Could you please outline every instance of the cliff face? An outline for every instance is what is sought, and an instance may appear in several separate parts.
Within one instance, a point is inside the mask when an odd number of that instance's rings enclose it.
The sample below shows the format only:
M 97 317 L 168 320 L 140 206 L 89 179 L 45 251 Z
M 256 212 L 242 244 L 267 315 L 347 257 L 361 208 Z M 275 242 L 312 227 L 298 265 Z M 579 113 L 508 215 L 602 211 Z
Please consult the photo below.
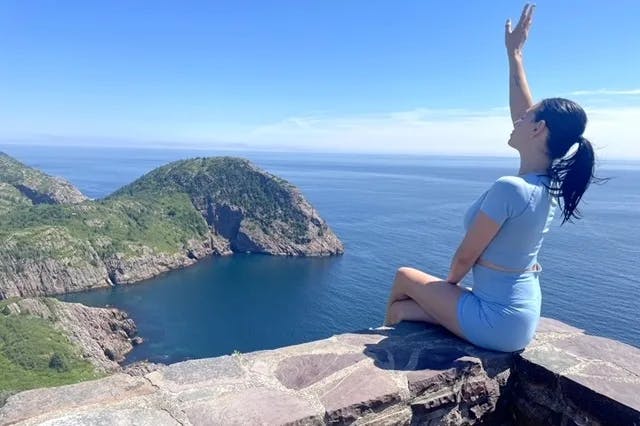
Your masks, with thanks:
M 64 385 L 99 378 L 111 373 L 123 371 L 119 364 L 134 345 L 142 343 L 142 339 L 136 335 L 136 324 L 121 310 L 109 308 L 93 308 L 74 303 L 68 303 L 48 298 L 27 298 L 23 299 L 0 301 L 0 364 L 2 372 L 0 376 L 0 407 L 4 404 L 7 397 L 21 391 L 36 388 Z M 136 366 L 132 371 L 148 372 L 156 368 L 151 363 Z
M 2 315 L 28 315 L 45 319 L 57 329 L 63 332 L 81 353 L 83 358 L 89 361 L 99 370 L 105 372 L 114 372 L 122 370 L 118 362 L 123 361 L 126 354 L 131 351 L 133 345 L 141 342 L 141 338 L 136 338 L 137 329 L 135 324 L 124 311 L 114 308 L 100 308 L 88 307 L 78 303 L 69 303 L 50 298 L 24 298 L 8 304 L 2 310 Z
M 0 221 L 0 298 L 58 294 L 139 281 L 169 270 L 188 266 L 209 255 L 226 255 L 236 252 L 265 253 L 275 255 L 310 256 L 336 255 L 343 252 L 343 245 L 296 187 L 277 177 L 260 170 L 245 160 L 227 157 L 195 159 L 175 162 L 155 170 L 103 200 L 57 205 L 44 204 L 34 205 L 33 201 L 10 182 L 33 180 L 29 175 L 40 173 L 24 166 L 4 155 L 0 177 L 6 191 L 0 194 L 0 207 L 5 209 Z M 73 196 L 71 191 L 66 198 L 56 195 L 58 200 L 82 200 Z M 62 190 L 57 189 L 45 193 L 58 195 Z
M 0 250 L 0 298 L 17 297 L 78 291 L 89 288 L 108 286 L 107 271 L 99 256 L 90 243 L 76 238 L 65 229 L 60 227 L 36 227 L 14 232 L 3 238 Z
M 340 241 L 297 188 L 284 180 L 259 169 L 247 160 L 229 157 L 199 158 L 175 162 L 157 169 L 113 194 L 110 198 L 122 196 L 142 196 L 170 190 L 187 195 L 215 233 L 229 241 L 230 247 L 234 252 L 255 252 L 275 255 L 308 256 L 317 256 L 341 254 L 344 250 Z
M 189 240 L 181 252 L 171 253 L 157 252 L 147 246 L 138 246 L 134 255 L 117 253 L 105 259 L 105 264 L 109 278 L 108 283 L 112 285 L 133 283 L 156 276 L 167 271 L 192 265 L 200 259 L 210 255 L 227 255 L 231 253 L 228 242 L 214 234 L 210 233 L 202 240 Z

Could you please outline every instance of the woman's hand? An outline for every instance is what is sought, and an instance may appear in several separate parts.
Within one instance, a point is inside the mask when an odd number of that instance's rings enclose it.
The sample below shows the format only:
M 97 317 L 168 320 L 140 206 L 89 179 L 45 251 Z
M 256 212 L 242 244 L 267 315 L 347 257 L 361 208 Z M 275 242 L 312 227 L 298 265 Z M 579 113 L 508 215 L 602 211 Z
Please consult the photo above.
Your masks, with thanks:
M 515 54 L 521 54 L 531 26 L 532 17 L 535 6 L 528 3 L 524 6 L 519 22 L 513 30 L 511 28 L 511 20 L 508 19 L 505 26 L 505 43 L 508 55 Z

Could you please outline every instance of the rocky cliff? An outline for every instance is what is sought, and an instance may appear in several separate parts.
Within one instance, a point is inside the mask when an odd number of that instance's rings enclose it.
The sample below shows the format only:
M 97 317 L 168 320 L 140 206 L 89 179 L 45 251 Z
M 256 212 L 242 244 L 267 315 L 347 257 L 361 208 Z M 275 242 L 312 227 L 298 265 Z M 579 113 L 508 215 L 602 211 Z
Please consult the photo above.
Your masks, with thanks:
M 94 379 L 116 372 L 123 371 L 119 364 L 134 345 L 142 343 L 142 339 L 136 335 L 136 324 L 121 310 L 110 308 L 91 308 L 75 303 L 68 303 L 49 298 L 26 298 L 0 301 L 0 407 L 11 394 L 28 389 L 62 385 Z M 143 363 L 127 370 L 133 372 L 149 372 L 155 365 Z
M 102 200 L 89 201 L 76 190 L 63 191 L 64 185 L 53 188 L 51 181 L 38 186 L 36 177 L 46 177 L 3 154 L 0 164 L 0 208 L 4 208 L 0 223 L 0 298 L 56 294 L 129 283 L 147 279 L 166 271 L 190 265 L 206 256 L 243 252 L 298 256 L 321 256 L 341 254 L 344 249 L 340 241 L 296 187 L 285 181 L 261 170 L 246 160 L 229 157 L 200 158 L 175 162 L 157 169 Z M 24 190 L 26 183 L 49 197 L 39 198 Z M 43 199 L 76 204 L 35 203 Z
M 157 169 L 113 194 L 108 199 L 124 196 L 145 197 L 161 192 L 172 191 L 182 194 L 186 194 L 205 220 L 210 228 L 229 242 L 231 250 L 235 252 L 246 252 L 296 256 L 318 256 L 339 254 L 343 252 L 342 244 L 315 210 L 296 187 L 278 177 L 261 170 L 247 160 L 229 157 L 200 158 L 175 162 Z
M 4 305 L 0 314 L 7 316 L 32 316 L 46 320 L 56 329 L 62 331 L 80 352 L 82 357 L 95 366 L 99 371 L 108 372 L 115 372 L 121 370 L 119 362 L 123 361 L 126 354 L 131 351 L 133 345 L 142 343 L 142 339 L 136 335 L 137 329 L 135 324 L 124 311 L 114 308 L 104 308 L 88 307 L 78 303 L 69 303 L 50 298 L 26 298 L 13 301 Z

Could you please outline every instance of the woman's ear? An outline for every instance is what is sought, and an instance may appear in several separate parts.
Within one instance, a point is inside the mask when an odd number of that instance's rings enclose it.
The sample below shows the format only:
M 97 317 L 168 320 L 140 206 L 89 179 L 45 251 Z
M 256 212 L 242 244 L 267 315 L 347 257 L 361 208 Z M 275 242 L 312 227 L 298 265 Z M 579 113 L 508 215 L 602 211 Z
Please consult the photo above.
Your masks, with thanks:
M 535 137 L 543 133 L 547 130 L 547 128 L 545 120 L 541 120 L 534 123 L 533 134 L 532 136 Z

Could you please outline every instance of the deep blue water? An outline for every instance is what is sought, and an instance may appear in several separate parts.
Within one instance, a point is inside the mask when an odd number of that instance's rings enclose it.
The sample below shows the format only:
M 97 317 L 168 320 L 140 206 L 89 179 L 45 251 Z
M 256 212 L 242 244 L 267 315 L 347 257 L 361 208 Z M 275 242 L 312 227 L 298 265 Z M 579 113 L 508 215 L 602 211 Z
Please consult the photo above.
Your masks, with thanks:
M 127 311 L 135 320 L 146 342 L 132 351 L 128 361 L 147 359 L 165 362 L 272 348 L 327 337 L 333 334 L 380 325 L 393 274 L 400 265 L 413 266 L 444 278 L 452 256 L 463 236 L 462 218 L 466 208 L 500 175 L 517 173 L 518 159 L 510 158 L 289 153 L 87 148 L 59 148 L 5 145 L 0 150 L 51 174 L 65 177 L 91 197 L 102 197 L 153 168 L 173 160 L 204 155 L 240 155 L 298 186 L 345 244 L 345 256 L 319 259 L 282 258 L 258 255 L 242 255 L 208 259 L 195 266 L 133 285 L 69 295 L 62 298 L 95 306 L 114 305 Z M 584 197 L 583 220 L 560 227 L 559 219 L 548 235 L 538 258 L 544 267 L 541 280 L 543 299 L 542 314 L 585 329 L 590 333 L 610 337 L 640 347 L 639 307 L 640 303 L 639 253 L 640 227 L 640 161 L 610 161 L 601 163 L 600 174 L 613 179 L 604 186 L 592 186 Z M 463 282 L 471 286 L 471 274 Z

